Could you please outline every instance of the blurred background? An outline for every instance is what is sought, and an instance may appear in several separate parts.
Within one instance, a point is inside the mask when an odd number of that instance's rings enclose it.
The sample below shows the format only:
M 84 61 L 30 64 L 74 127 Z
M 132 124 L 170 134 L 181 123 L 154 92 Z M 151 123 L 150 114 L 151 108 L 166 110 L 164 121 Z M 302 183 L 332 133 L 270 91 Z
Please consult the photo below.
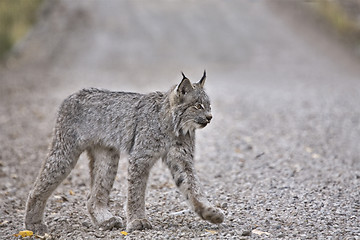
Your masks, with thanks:
M 262 1 L 228 1 L 224 3 L 209 0 L 199 3 L 192 1 L 179 2 L 175 1 L 122 1 L 108 0 L 100 4 L 94 1 L 16 0 L 3 0 L 0 4 L 0 56 L 7 67 L 13 67 L 22 63 L 45 65 L 56 75 L 62 75 L 63 80 L 68 73 L 71 79 L 77 78 L 76 83 L 85 78 L 90 80 L 96 75 L 101 73 L 102 79 L 92 80 L 92 84 L 111 83 L 113 78 L 119 78 L 125 73 L 140 82 L 140 86 L 157 84 L 149 80 L 149 75 L 174 79 L 180 70 L 199 75 L 200 70 L 206 68 L 211 72 L 229 72 L 234 71 L 251 72 L 275 72 L 273 68 L 281 67 L 281 71 L 292 71 L 296 68 L 309 72 L 305 65 L 312 65 L 316 54 L 326 54 L 325 59 L 341 58 L 342 51 L 359 56 L 360 52 L 360 2 L 356 0 Z M 319 53 L 315 53 L 312 49 L 318 49 Z M 311 50 L 306 44 L 312 45 Z

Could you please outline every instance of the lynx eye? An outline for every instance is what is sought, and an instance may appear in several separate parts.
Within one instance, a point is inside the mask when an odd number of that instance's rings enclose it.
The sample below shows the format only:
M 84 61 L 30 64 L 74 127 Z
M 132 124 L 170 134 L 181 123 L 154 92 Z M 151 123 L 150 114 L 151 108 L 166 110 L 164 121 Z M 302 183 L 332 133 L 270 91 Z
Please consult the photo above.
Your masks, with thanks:
M 194 105 L 195 109 L 201 110 L 199 109 L 204 109 L 204 105 L 199 103 L 197 103 Z

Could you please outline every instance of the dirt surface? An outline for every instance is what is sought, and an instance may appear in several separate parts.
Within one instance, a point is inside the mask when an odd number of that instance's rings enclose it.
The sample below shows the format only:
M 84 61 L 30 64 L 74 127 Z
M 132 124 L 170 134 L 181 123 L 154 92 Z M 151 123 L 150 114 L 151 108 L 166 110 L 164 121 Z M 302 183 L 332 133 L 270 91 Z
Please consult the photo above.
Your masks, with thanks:
M 103 231 L 92 226 L 85 206 L 89 187 L 89 177 L 86 157 L 82 156 L 73 172 L 49 199 L 45 216 L 52 237 L 56 239 L 190 239 L 360 239 L 360 147 L 360 76 L 359 63 L 313 24 L 305 19 L 298 10 L 262 0 L 254 1 L 180 1 L 108 0 L 102 1 L 49 1 L 42 11 L 39 23 L 18 50 L 17 54 L 0 71 L 0 239 L 11 239 L 14 233 L 24 229 L 23 221 L 26 198 L 47 152 L 58 106 L 66 96 L 84 87 L 95 87 L 138 92 L 165 91 L 180 80 L 180 70 L 197 82 L 206 67 L 208 74 L 207 89 L 211 98 L 214 118 L 212 123 L 197 135 L 196 167 L 209 198 L 227 214 L 224 224 L 213 225 L 199 219 L 194 213 L 185 211 L 187 206 L 176 188 L 166 167 L 160 161 L 153 169 L 148 188 L 146 209 L 153 226 L 152 230 L 133 232 L 126 236 L 120 233 L 123 229 Z M 123 204 L 126 198 L 126 159 L 122 159 L 110 202 L 113 213 L 124 216 Z

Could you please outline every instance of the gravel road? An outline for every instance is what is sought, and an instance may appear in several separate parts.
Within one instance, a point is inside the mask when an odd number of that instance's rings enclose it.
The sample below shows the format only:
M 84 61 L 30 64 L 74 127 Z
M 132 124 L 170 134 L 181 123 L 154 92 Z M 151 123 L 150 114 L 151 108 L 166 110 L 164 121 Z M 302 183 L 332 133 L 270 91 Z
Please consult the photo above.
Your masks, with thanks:
M 208 73 L 207 89 L 211 98 L 214 118 L 211 124 L 197 133 L 196 167 L 209 199 L 225 211 L 226 217 L 224 224 L 214 225 L 201 220 L 194 213 L 188 212 L 184 200 L 176 188 L 166 167 L 160 161 L 153 169 L 148 186 L 146 209 L 153 226 L 152 230 L 134 232 L 124 236 L 121 229 L 102 231 L 92 226 L 86 210 L 86 197 L 89 191 L 89 176 L 86 156 L 81 156 L 78 165 L 48 201 L 45 219 L 54 239 L 304 239 L 360 239 L 360 74 L 359 61 L 326 35 L 318 25 L 300 11 L 279 1 L 252 0 L 206 1 L 181 1 L 107 0 L 100 3 L 93 0 L 48 1 L 42 10 L 39 23 L 23 43 L 18 46 L 16 54 L 0 70 L 0 239 L 14 239 L 13 234 L 23 229 L 25 200 L 47 151 L 58 106 L 66 96 L 84 87 L 94 87 L 138 92 L 165 91 L 180 80 L 182 70 L 190 78 L 197 82 L 205 67 Z M 126 159 L 122 159 L 111 196 L 111 210 L 124 217 L 123 205 L 126 198 Z

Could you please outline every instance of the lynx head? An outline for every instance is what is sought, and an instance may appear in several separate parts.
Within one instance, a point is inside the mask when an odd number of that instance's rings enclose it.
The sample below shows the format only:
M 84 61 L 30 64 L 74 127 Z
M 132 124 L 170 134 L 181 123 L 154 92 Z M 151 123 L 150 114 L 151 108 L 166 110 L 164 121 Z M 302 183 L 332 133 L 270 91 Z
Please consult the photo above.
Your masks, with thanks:
M 195 129 L 204 127 L 212 120 L 210 101 L 208 96 L 204 90 L 204 86 L 206 78 L 206 73 L 205 71 L 200 81 L 196 83 L 191 83 L 189 79 L 182 73 L 183 78 L 180 83 L 175 87 L 171 93 L 170 98 L 170 103 L 172 111 L 173 120 L 175 133 L 178 135 L 182 134 L 186 135 L 188 133 L 193 134 Z

